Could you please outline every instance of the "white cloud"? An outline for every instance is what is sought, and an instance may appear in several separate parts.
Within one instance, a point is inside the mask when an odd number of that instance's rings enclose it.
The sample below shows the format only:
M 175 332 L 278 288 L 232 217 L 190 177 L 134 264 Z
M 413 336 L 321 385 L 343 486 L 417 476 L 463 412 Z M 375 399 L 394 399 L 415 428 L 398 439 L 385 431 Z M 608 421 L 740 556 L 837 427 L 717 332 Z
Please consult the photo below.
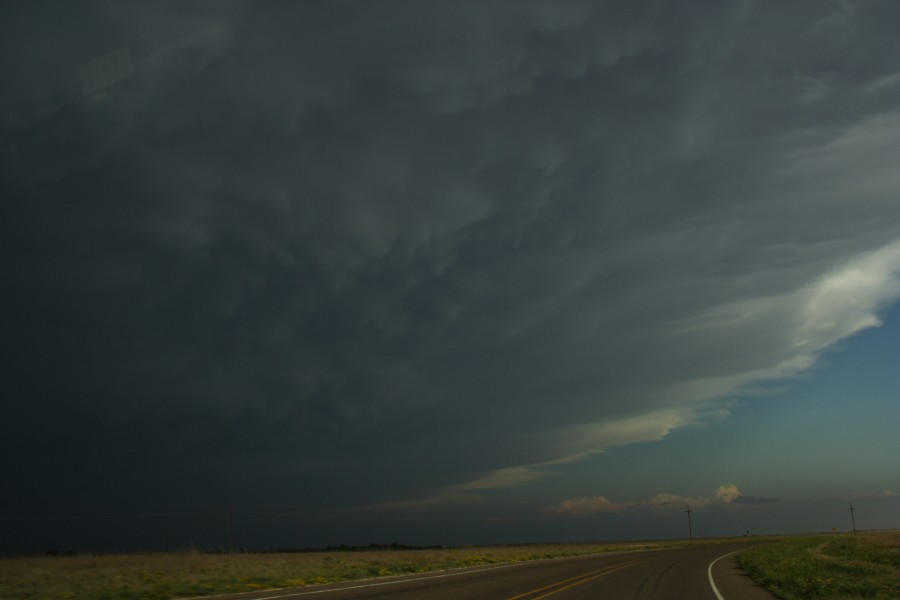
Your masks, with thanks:
M 545 468 L 552 465 L 549 463 L 540 463 L 535 465 L 531 465 L 498 469 L 485 476 L 478 479 L 450 487 L 451 491 L 459 492 L 485 490 L 512 487 L 545 479 L 554 475 Z M 558 461 L 552 464 L 559 464 Z
M 865 499 L 871 499 L 900 498 L 900 492 L 888 489 L 884 489 L 876 492 L 855 492 L 850 495 L 854 498 Z
M 622 505 L 610 501 L 604 496 L 596 496 L 594 497 L 574 498 L 561 501 L 558 506 L 553 509 L 554 514 L 578 516 L 588 516 L 594 514 L 606 512 L 618 512 L 622 510 Z
M 741 494 L 738 488 L 735 484 L 729 484 L 718 487 L 715 492 L 714 497 L 724 503 L 730 503 L 737 499 Z
M 736 484 L 726 484 L 718 487 L 711 497 L 689 497 L 667 493 L 659 493 L 649 499 L 623 502 L 614 502 L 603 496 L 566 499 L 554 506 L 543 508 L 544 516 L 562 516 L 583 517 L 601 513 L 619 513 L 641 511 L 659 511 L 684 510 L 688 505 L 691 509 L 734 504 L 742 495 Z

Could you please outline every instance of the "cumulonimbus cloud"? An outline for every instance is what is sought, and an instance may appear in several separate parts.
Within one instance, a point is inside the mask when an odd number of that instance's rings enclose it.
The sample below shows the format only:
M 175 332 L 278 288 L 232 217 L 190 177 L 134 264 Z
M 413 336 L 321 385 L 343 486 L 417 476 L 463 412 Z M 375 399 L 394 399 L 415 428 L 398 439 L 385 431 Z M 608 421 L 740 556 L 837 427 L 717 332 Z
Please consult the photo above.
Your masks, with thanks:
M 471 502 L 492 492 L 551 479 L 563 466 L 614 446 L 660 440 L 676 429 L 727 417 L 730 397 L 755 394 L 760 384 L 801 375 L 832 345 L 878 323 L 898 295 L 900 110 L 895 93 L 897 38 L 889 2 L 846 10 L 835 3 L 814 3 L 786 14 L 759 3 L 721 2 L 699 14 L 683 3 L 557 2 L 475 3 L 466 10 L 415 1 L 374 3 L 218 3 L 200 8 L 163 3 L 135 11 L 104 7 L 101 20 L 68 2 L 73 19 L 52 18 L 37 8 L 14 19 L 45 33 L 19 37 L 0 98 L 2 178 L 9 196 L 1 226 L 8 255 L 9 397 L 27 396 L 16 422 L 40 424 L 10 433 L 8 454 L 41 439 L 34 453 L 51 466 L 60 446 L 80 450 L 98 482 L 110 471 L 150 492 L 150 478 L 118 460 L 127 444 L 161 482 L 210 473 L 196 489 L 217 490 L 227 481 L 264 480 L 298 503 Z M 66 89 L 79 65 L 122 47 L 127 42 L 129 76 L 103 79 L 102 97 L 88 101 Z M 569 506 L 615 506 L 601 496 Z M 34 475 L 35 491 L 53 477 Z

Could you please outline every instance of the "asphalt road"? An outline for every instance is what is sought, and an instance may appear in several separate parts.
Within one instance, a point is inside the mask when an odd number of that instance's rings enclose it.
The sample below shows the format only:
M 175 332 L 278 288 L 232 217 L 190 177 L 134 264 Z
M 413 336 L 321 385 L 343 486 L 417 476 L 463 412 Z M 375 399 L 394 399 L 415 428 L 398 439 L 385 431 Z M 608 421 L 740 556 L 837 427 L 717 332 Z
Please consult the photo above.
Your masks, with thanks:
M 449 600 L 471 599 L 534 600 L 549 598 L 559 600 L 598 599 L 627 600 L 771 600 L 775 597 L 755 586 L 736 566 L 732 553 L 753 544 L 742 543 L 723 545 L 634 552 L 612 553 L 573 558 L 493 566 L 307 587 L 220 596 L 216 600 L 285 600 L 410 599 Z

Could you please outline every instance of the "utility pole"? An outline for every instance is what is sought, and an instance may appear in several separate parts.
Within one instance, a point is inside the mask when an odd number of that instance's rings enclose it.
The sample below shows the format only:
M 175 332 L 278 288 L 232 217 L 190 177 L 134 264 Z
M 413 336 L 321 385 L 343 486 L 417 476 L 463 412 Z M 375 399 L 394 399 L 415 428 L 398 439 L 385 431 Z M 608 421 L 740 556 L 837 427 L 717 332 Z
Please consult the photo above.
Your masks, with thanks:
M 855 523 L 854 512 L 856 510 L 853 506 L 851 501 L 851 503 L 848 509 L 850 512 L 852 528 L 853 535 L 854 534 L 856 533 Z
M 684 511 L 687 515 L 688 519 L 689 533 L 689 538 L 692 542 L 692 531 L 691 516 L 691 512 L 693 512 L 690 508 L 690 506 L 686 504 L 686 510 Z

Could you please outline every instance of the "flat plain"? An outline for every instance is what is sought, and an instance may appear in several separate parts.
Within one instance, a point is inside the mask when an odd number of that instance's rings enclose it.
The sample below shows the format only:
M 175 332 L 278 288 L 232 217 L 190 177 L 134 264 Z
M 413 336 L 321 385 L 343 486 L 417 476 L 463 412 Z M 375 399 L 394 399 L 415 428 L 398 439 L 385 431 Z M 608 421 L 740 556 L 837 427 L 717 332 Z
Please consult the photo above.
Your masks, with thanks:
M 255 591 L 360 580 L 471 567 L 598 554 L 733 543 L 742 538 L 717 538 L 700 540 L 479 546 L 457 548 L 255 553 L 212 553 L 195 550 L 122 554 L 93 554 L 70 556 L 28 556 L 0 558 L 0 597 L 4 600 L 114 600 L 158 600 Z M 758 545 L 737 555 L 738 563 L 754 581 L 784 600 L 873 598 L 877 599 L 900 598 L 900 531 L 752 538 Z
M 854 599 L 859 598 L 892 599 L 900 598 L 900 531 L 888 531 L 838 535 L 828 534 L 792 537 L 776 543 L 763 545 L 740 553 L 737 558 L 742 569 L 758 584 L 785 600 L 818 599 Z
M 417 550 L 390 550 L 339 552 L 256 553 L 207 553 L 196 551 L 90 555 L 13 557 L 0 559 L 0 598 L 7 600 L 52 600 L 63 599 L 106 600 L 156 600 L 271 589 L 356 580 L 467 567 L 614 552 L 646 550 L 734 542 L 734 538 L 696 541 L 659 541 L 595 544 L 585 543 L 494 546 Z

